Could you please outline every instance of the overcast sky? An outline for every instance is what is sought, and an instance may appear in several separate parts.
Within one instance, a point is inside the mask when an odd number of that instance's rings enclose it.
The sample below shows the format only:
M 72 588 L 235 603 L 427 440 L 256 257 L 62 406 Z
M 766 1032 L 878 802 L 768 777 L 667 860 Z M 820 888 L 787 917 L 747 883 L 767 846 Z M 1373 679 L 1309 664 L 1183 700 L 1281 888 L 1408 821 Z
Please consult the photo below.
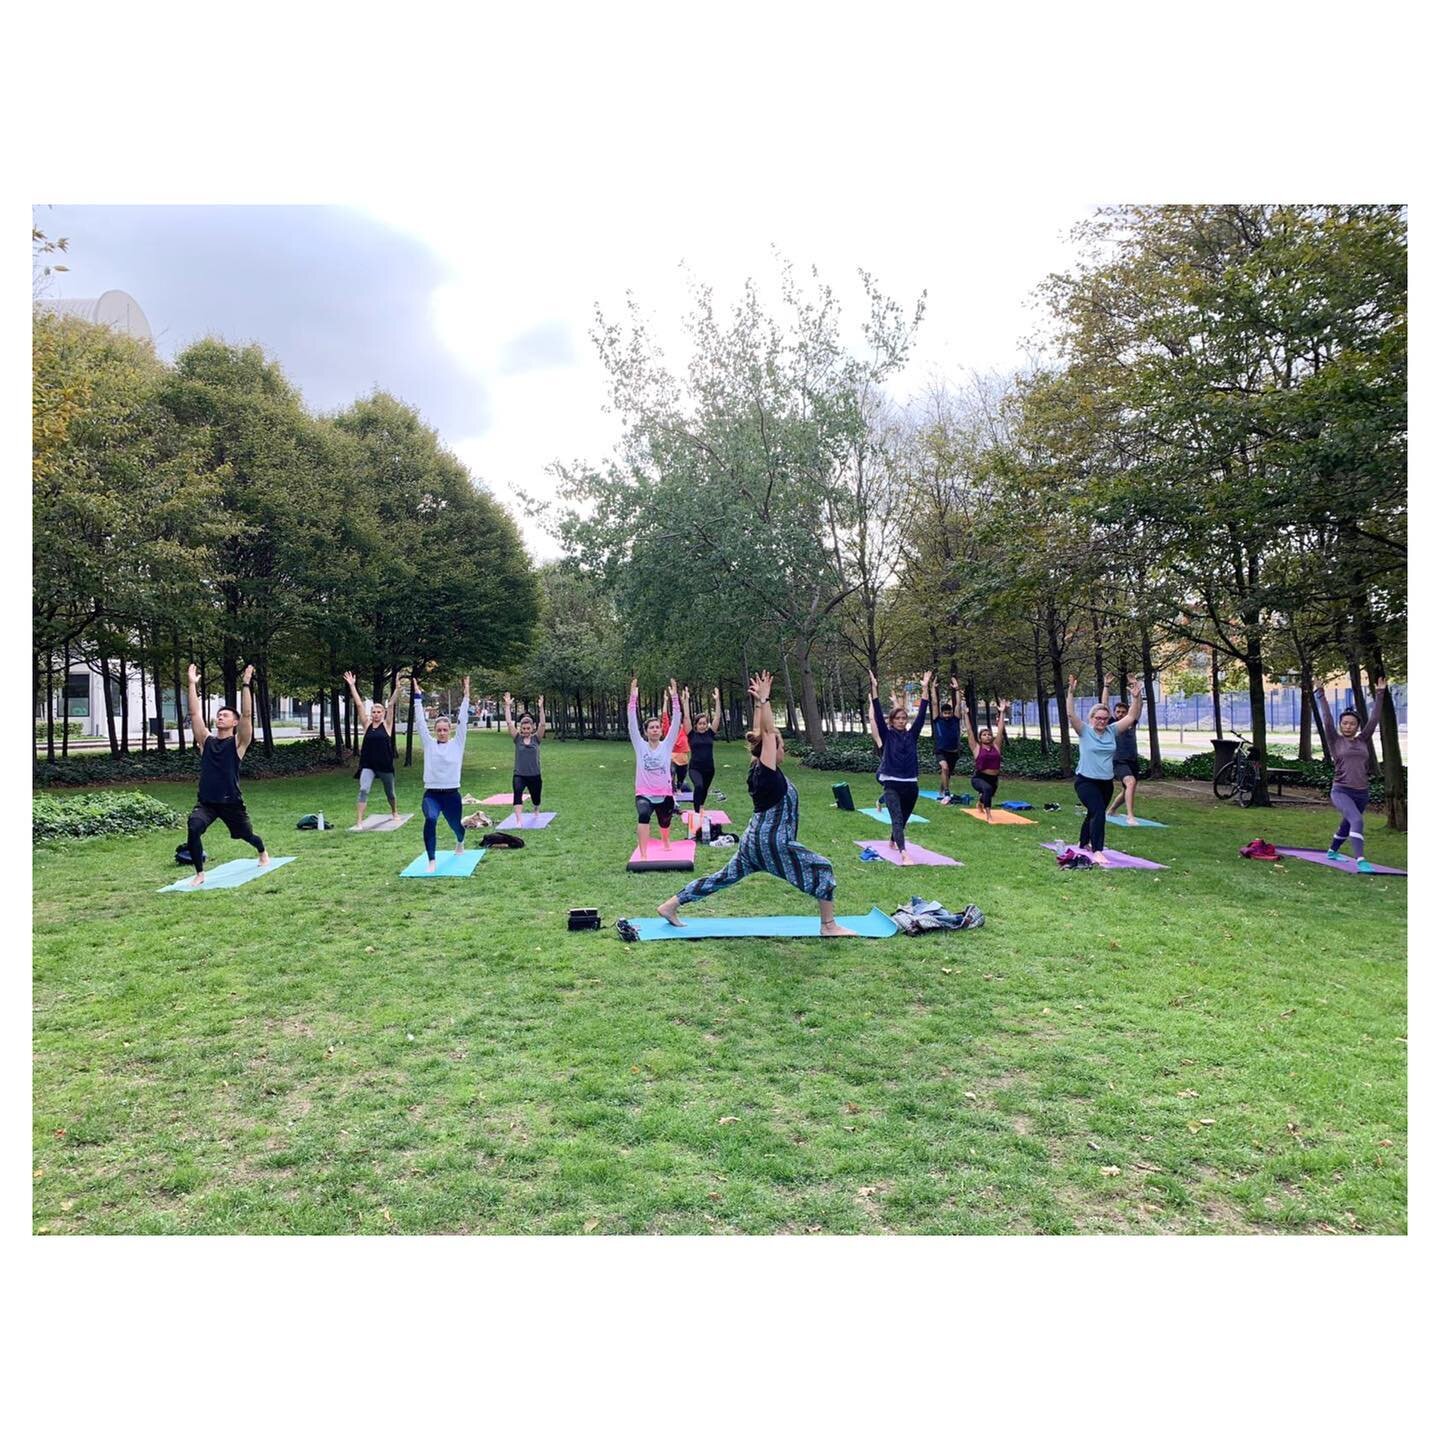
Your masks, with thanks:
M 1028 301 L 1035 285 L 1074 254 L 1066 233 L 1090 208 L 1074 201 L 977 203 L 972 214 L 951 206 L 941 224 L 926 221 L 920 208 L 839 197 L 833 209 L 787 205 L 783 192 L 759 184 L 751 206 L 710 209 L 704 192 L 620 195 L 597 207 L 582 194 L 530 190 L 521 205 L 493 208 L 468 190 L 426 206 L 40 206 L 37 224 L 70 240 L 69 265 L 54 294 L 81 298 L 113 288 L 131 292 L 146 313 L 165 357 L 206 333 L 265 346 L 316 410 L 335 409 L 378 386 L 415 405 L 472 472 L 518 512 L 518 493 L 544 499 L 554 492 L 545 467 L 555 460 L 604 457 L 615 440 L 615 419 L 605 413 L 605 382 L 589 337 L 595 303 L 617 313 L 630 289 L 678 354 L 686 268 L 726 300 L 752 275 L 767 282 L 775 273 L 772 245 L 802 268 L 814 263 L 859 316 L 857 268 L 865 268 L 908 309 L 923 288 L 930 298 L 912 363 L 894 389 L 899 399 L 941 376 L 959 384 L 968 370 L 1008 370 L 1024 361 L 1023 341 L 1040 319 Z M 539 559 L 555 553 L 549 538 L 526 525 L 527 543 Z

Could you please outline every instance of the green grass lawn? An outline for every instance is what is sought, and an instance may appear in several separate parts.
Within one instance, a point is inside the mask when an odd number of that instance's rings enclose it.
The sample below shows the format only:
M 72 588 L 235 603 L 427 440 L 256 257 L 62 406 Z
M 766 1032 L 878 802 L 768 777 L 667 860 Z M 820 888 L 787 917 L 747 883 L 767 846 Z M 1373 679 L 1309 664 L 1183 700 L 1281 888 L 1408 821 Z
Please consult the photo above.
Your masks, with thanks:
M 882 838 L 881 826 L 830 807 L 830 776 L 796 768 L 803 840 L 835 860 L 841 914 L 894 908 L 914 893 L 986 912 L 980 931 L 883 941 L 620 942 L 612 920 L 650 912 L 687 877 L 625 872 L 635 832 L 628 745 L 548 744 L 544 801 L 560 818 L 519 851 L 492 853 L 469 880 L 412 881 L 397 874 L 423 847 L 419 816 L 398 833 L 296 832 L 304 811 L 353 824 L 351 774 L 248 784 L 250 812 L 273 852 L 298 861 L 242 888 L 192 896 L 154 892 L 183 873 L 172 861 L 181 832 L 46 845 L 34 853 L 34 1227 L 44 1233 L 1394 1233 L 1406 1230 L 1406 879 L 1358 878 L 1296 861 L 1267 866 L 1235 857 L 1247 838 L 1324 848 L 1332 812 L 1298 807 L 1259 812 L 1154 793 L 1139 810 L 1172 828 L 1113 831 L 1111 844 L 1170 865 L 1169 871 L 1062 872 L 1038 841 L 1079 836 L 1068 785 L 1007 780 L 1000 797 L 1032 800 L 1038 825 L 990 828 L 922 800 L 919 842 L 964 860 L 963 870 L 861 864 L 854 838 Z M 769 877 L 754 877 L 688 913 L 813 913 L 812 901 Z M 509 741 L 471 735 L 464 784 L 479 796 L 509 784 Z M 742 827 L 749 814 L 742 747 L 716 746 L 727 810 Z M 1406 843 L 1372 819 L 1371 858 L 1403 867 Z M 206 837 L 213 865 L 249 853 L 216 824 Z M 601 932 L 567 933 L 569 906 L 599 907 Z M 419 810 L 419 766 L 400 775 L 401 809 Z M 186 812 L 194 785 L 141 787 Z M 850 776 L 859 803 L 874 803 L 871 784 Z M 729 858 L 701 848 L 696 873 Z

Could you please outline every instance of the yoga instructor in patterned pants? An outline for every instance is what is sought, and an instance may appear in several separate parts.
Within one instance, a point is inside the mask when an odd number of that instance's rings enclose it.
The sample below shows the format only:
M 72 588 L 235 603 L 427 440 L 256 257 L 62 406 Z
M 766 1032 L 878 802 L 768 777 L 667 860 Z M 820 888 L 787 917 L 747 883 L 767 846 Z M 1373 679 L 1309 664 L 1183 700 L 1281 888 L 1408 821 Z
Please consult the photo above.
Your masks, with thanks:
M 692 882 L 656 909 L 671 925 L 684 926 L 677 913 L 680 906 L 705 898 L 755 872 L 769 872 L 819 901 L 821 936 L 850 936 L 855 933 L 837 924 L 834 911 L 835 876 L 831 862 L 798 842 L 798 793 L 780 772 L 785 750 L 769 704 L 772 676 L 764 671 L 750 682 L 749 691 L 756 703 L 754 729 L 746 735 L 753 758 L 747 783 L 756 810 L 740 841 L 736 854 L 723 870 Z

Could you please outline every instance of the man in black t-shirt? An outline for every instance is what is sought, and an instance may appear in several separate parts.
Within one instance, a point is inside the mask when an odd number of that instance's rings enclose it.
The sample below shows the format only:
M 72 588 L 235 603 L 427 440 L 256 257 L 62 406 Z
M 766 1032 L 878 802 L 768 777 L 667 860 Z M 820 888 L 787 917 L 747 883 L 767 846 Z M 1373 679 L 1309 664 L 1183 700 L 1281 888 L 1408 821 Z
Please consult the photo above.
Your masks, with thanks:
M 217 709 L 213 734 L 205 723 L 199 695 L 197 667 L 192 663 L 188 668 L 190 725 L 200 749 L 200 777 L 196 805 L 188 818 L 188 849 L 196 871 L 192 887 L 204 885 L 203 833 L 218 819 L 225 823 L 232 838 L 245 841 L 256 849 L 262 869 L 271 862 L 261 838 L 253 831 L 239 786 L 239 764 L 253 737 L 251 682 L 255 667 L 247 665 L 241 681 L 241 712 L 227 705 Z

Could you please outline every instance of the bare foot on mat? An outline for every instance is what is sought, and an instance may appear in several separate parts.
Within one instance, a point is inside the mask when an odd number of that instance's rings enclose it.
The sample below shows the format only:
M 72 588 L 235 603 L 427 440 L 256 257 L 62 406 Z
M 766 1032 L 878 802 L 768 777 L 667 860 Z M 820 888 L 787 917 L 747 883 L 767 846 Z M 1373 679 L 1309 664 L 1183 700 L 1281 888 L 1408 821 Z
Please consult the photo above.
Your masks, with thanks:
M 855 937 L 857 932 L 844 927 L 835 922 L 828 924 L 822 923 L 820 929 L 821 936 L 826 938 Z
M 678 918 L 678 897 L 673 897 L 657 907 L 657 913 L 673 926 L 680 927 L 686 923 Z

